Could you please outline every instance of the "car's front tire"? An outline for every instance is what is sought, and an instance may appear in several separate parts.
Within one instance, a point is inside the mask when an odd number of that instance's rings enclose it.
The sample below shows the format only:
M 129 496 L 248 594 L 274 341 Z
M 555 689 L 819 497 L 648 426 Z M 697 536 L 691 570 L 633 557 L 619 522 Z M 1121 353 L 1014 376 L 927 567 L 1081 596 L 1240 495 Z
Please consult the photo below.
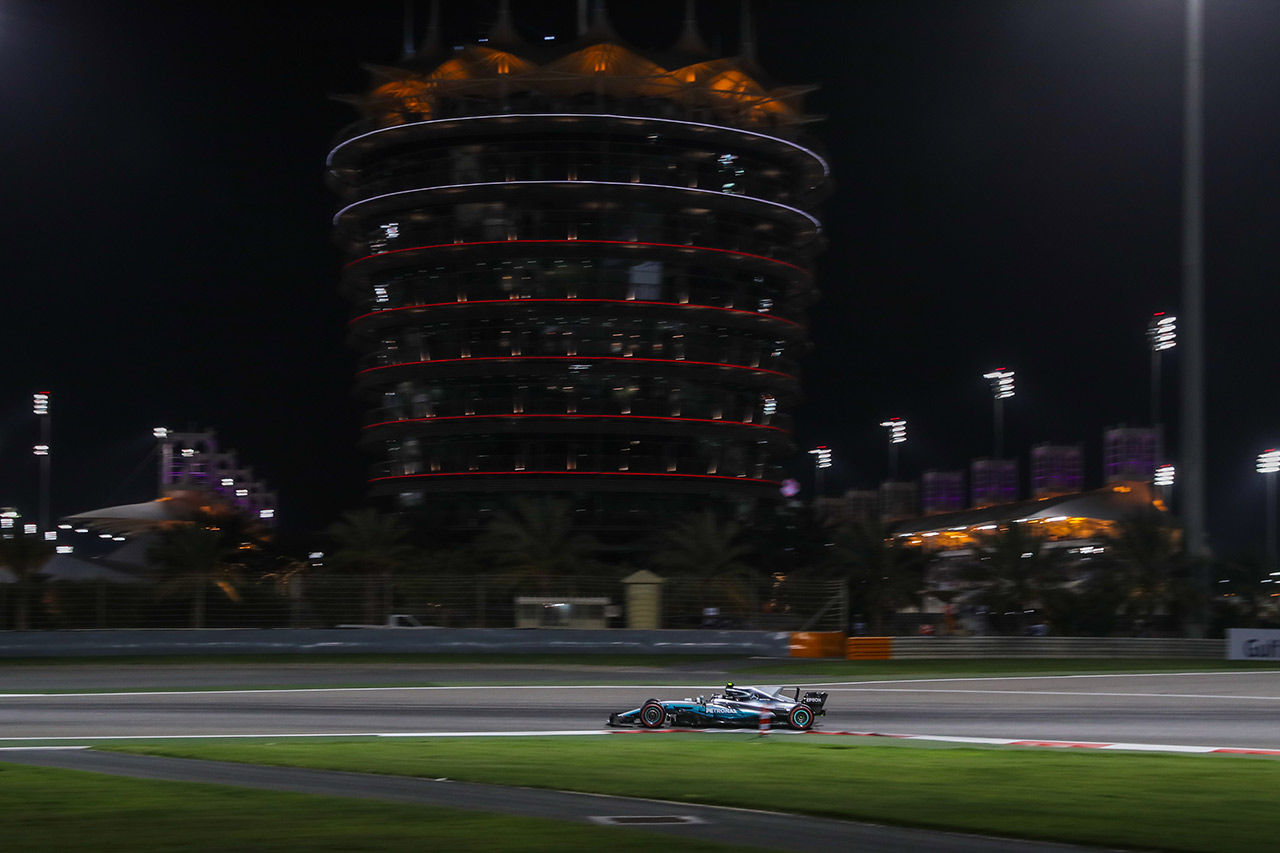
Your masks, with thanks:
M 666 718 L 666 709 L 658 702 L 650 700 L 643 705 L 639 714 L 639 718 L 642 726 L 652 729 L 660 728 L 665 724 Z
M 807 730 L 811 728 L 814 720 L 814 716 L 812 711 L 807 705 L 796 705 L 790 711 L 788 717 L 788 722 L 791 727 L 798 730 Z

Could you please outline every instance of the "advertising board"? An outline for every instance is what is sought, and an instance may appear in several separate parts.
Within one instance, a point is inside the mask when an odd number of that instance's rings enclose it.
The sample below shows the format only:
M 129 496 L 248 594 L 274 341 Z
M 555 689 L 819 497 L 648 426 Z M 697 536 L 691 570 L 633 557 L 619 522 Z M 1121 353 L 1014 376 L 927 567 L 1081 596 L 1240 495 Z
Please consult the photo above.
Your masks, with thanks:
M 1280 660 L 1280 630 L 1268 629 L 1227 629 L 1227 660 Z

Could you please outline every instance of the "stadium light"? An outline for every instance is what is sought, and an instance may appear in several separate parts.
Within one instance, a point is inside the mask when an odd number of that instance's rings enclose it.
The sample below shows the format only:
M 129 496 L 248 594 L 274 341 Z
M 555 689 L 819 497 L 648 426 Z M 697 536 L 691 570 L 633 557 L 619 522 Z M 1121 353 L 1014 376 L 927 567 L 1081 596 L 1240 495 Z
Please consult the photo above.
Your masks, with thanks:
M 1014 371 L 1002 367 L 987 373 L 982 376 L 989 381 L 993 395 L 994 411 L 993 415 L 994 431 L 994 458 L 998 459 L 1002 458 L 1003 444 L 1003 410 L 1002 401 L 1015 396 Z
M 832 452 L 829 447 L 823 445 L 808 451 L 809 454 L 814 457 L 815 473 L 815 500 L 823 495 L 823 477 L 822 470 L 832 467 Z
M 1271 448 L 1265 451 L 1257 457 L 1257 472 L 1265 475 L 1267 486 L 1266 519 L 1266 542 L 1268 566 L 1273 569 L 1276 567 L 1277 550 L 1276 527 L 1276 475 L 1280 470 L 1280 449 Z
M 50 529 L 50 501 L 51 479 L 49 448 L 51 437 L 50 392 L 35 392 L 33 396 L 33 414 L 39 418 L 40 432 L 40 443 L 34 447 L 34 455 L 41 457 L 39 465 L 39 529 L 44 530 Z
M 897 445 L 906 442 L 906 430 L 907 422 L 901 418 L 895 417 L 880 423 L 881 426 L 889 430 L 889 481 L 895 481 L 897 477 L 898 460 Z

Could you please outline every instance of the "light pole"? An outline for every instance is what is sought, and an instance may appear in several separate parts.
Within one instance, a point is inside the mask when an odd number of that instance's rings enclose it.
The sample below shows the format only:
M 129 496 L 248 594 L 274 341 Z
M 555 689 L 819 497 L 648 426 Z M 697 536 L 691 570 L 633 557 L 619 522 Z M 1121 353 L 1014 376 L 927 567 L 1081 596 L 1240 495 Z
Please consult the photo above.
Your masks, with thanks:
M 880 423 L 880 426 L 889 429 L 889 481 L 896 481 L 897 475 L 897 445 L 906 442 L 906 428 L 907 422 L 903 419 L 895 417 Z
M 50 446 L 51 440 L 50 417 L 50 394 L 46 392 L 36 392 L 33 396 L 33 412 L 40 420 L 40 443 L 34 446 L 33 452 L 39 459 L 39 526 L 42 531 L 48 531 L 50 527 Z
M 1203 305 L 1204 299 L 1203 250 L 1203 0 L 1185 0 L 1184 102 L 1182 230 L 1182 303 L 1180 308 L 1184 350 L 1180 371 L 1182 391 L 1180 429 L 1180 514 L 1184 520 L 1184 552 L 1194 563 L 1194 585 L 1199 595 L 1188 626 L 1190 636 L 1203 637 L 1207 633 L 1210 580 L 1205 499 L 1205 445 Z
M 990 382 L 993 395 L 994 405 L 994 459 L 1001 459 L 1003 448 L 1003 415 L 1002 400 L 1014 397 L 1014 372 L 1003 367 L 982 376 Z
M 1169 491 L 1175 482 L 1176 472 L 1175 466 L 1171 464 L 1163 464 L 1158 466 L 1154 473 L 1154 484 L 1160 491 L 1160 498 L 1162 503 L 1167 507 L 1169 503 Z
M 1257 457 L 1257 471 L 1266 476 L 1267 490 L 1266 519 L 1266 547 L 1267 563 L 1270 568 L 1275 568 L 1277 556 L 1276 511 L 1276 475 L 1280 470 L 1280 449 L 1273 448 L 1264 452 Z
M 1148 322 L 1147 337 L 1151 352 L 1151 422 L 1155 435 L 1155 460 L 1157 465 L 1164 463 L 1163 429 L 1160 413 L 1161 387 L 1161 353 L 1176 346 L 1177 317 L 1158 311 Z
M 172 458 L 173 446 L 170 429 L 163 427 L 155 427 L 152 432 L 159 444 L 158 479 L 157 497 L 162 499 L 165 495 L 168 479 L 172 470 Z
M 817 448 L 809 450 L 808 453 L 814 457 L 815 471 L 815 503 L 823 494 L 823 470 L 832 466 L 832 451 L 826 446 L 818 446 Z

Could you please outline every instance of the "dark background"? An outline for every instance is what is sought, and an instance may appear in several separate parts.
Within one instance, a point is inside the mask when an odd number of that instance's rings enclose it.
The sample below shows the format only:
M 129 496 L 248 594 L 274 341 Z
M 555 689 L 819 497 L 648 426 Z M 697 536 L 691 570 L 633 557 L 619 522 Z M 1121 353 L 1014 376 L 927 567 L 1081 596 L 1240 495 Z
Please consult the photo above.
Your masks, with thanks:
M 330 142 L 355 113 L 327 96 L 364 90 L 363 62 L 393 64 L 403 42 L 400 2 L 183 4 L 134 0 L 10 0 L 0 11 L 4 272 L 0 314 L 0 502 L 36 514 L 34 390 L 53 392 L 53 512 L 61 514 L 154 497 L 153 426 L 210 427 L 280 493 L 280 523 L 295 530 L 320 528 L 363 499 L 352 355 L 343 346 L 346 309 L 336 291 L 339 261 L 327 233 L 335 201 L 323 187 L 323 164 Z M 817 265 L 824 300 L 816 307 L 798 433 L 801 447 L 829 444 L 837 454 L 826 491 L 872 486 L 887 474 L 886 436 L 877 423 L 894 415 L 910 421 L 901 474 L 958 467 L 992 450 L 992 405 L 983 373 L 1004 365 L 1017 371 L 1018 395 L 1006 404 L 1006 447 L 1026 463 L 1033 441 L 1084 442 L 1088 486 L 1100 485 L 1102 428 L 1148 421 L 1150 361 L 1143 330 L 1152 311 L 1179 311 L 1183 5 L 1172 0 L 780 2 L 756 1 L 761 65 L 782 84 L 820 83 L 809 110 L 826 118 L 811 127 L 830 153 L 837 189 L 823 212 L 831 244 Z M 1254 456 L 1280 442 L 1280 412 L 1274 390 L 1280 233 L 1280 3 L 1216 0 L 1206 4 L 1206 288 L 1209 514 L 1211 544 L 1220 552 L 1262 547 L 1264 486 Z M 676 38 L 684 9 L 680 0 L 614 1 L 609 11 L 620 34 L 636 48 L 664 48 Z M 532 40 L 574 38 L 573 0 L 513 0 L 518 25 Z M 700 0 L 704 37 L 726 55 L 738 50 L 738 3 Z M 496 0 L 446 7 L 447 40 L 469 42 L 495 16 Z M 1181 349 L 1165 358 L 1164 408 L 1176 449 Z M 791 466 L 808 494 L 813 481 L 803 454 Z

